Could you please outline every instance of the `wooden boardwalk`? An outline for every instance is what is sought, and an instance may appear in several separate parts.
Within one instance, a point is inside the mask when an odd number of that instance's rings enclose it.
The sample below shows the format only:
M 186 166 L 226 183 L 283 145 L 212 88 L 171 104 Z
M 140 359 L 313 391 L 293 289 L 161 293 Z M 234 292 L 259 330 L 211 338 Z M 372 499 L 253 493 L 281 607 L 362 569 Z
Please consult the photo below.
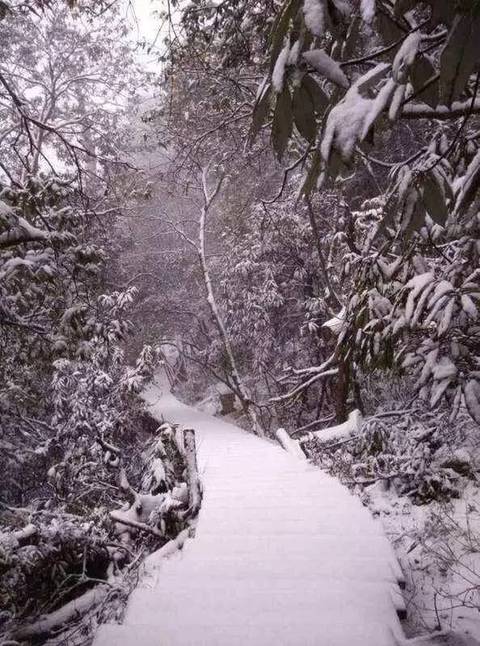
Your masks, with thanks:
M 146 396 L 155 417 L 195 428 L 197 437 L 198 459 L 204 487 L 204 496 L 195 536 L 187 540 L 183 549 L 160 561 L 150 556 L 138 587 L 131 595 L 123 625 L 101 625 L 94 642 L 95 646 L 395 646 L 405 641 L 397 613 L 402 610 L 402 600 L 398 584 L 402 575 L 390 545 L 380 525 L 348 490 L 320 470 L 287 454 L 279 445 L 253 436 L 228 423 L 183 405 L 170 394 L 162 394 L 158 387 L 151 387 Z

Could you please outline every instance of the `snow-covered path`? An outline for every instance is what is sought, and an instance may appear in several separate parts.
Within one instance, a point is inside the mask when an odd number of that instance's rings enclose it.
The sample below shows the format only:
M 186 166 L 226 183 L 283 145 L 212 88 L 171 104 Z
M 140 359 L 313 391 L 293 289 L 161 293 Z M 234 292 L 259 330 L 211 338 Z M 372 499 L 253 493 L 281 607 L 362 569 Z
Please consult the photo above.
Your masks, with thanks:
M 182 550 L 161 561 L 149 557 L 144 576 L 130 598 L 123 625 L 101 625 L 94 646 L 394 646 L 404 641 L 396 610 L 402 607 L 398 584 L 401 574 L 390 545 L 381 527 L 355 497 L 335 480 L 314 467 L 291 456 L 275 443 L 257 438 L 226 422 L 190 408 L 156 386 L 152 386 L 146 394 L 152 415 L 196 429 L 199 466 L 204 486 L 204 496 L 195 537 L 187 540 Z

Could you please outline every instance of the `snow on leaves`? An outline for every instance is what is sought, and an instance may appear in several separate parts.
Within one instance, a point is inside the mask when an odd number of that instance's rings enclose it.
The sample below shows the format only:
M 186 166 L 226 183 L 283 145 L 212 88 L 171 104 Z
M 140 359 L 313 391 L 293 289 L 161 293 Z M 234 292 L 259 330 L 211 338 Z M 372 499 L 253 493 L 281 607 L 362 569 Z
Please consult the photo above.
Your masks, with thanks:
M 305 141 L 318 143 L 305 174 L 304 192 L 309 193 L 328 177 L 335 179 L 346 166 L 351 166 L 374 140 L 375 131 L 404 118 L 414 119 L 417 114 L 425 118 L 429 108 L 444 120 L 452 121 L 458 116 L 480 109 L 480 99 L 458 100 L 472 95 L 475 83 L 475 66 L 479 57 L 476 45 L 480 31 L 480 17 L 469 13 L 468 5 L 432 2 L 431 13 L 418 0 L 398 1 L 393 5 L 383 0 L 363 0 L 359 3 L 319 0 L 290 0 L 283 3 L 271 32 L 271 57 L 272 82 L 282 106 L 273 121 L 273 142 L 279 156 L 284 154 L 293 133 L 293 123 Z M 430 170 L 417 179 L 408 194 L 408 206 L 403 226 L 409 234 L 423 225 L 426 212 L 439 226 L 443 227 L 452 208 L 452 176 L 445 182 L 444 164 L 431 160 Z M 469 159 L 472 164 L 456 191 L 456 213 L 471 203 L 478 187 L 478 164 Z M 327 106 L 322 111 L 312 110 L 310 96 L 295 92 L 308 70 L 325 97 Z M 373 30 L 388 46 L 386 50 L 371 45 L 374 41 L 367 35 Z M 288 85 L 295 104 L 294 110 L 289 110 L 284 88 Z M 440 153 L 448 163 L 457 150 L 453 147 Z M 256 113 L 262 113 L 265 105 L 259 106 Z M 287 53 L 295 48 L 293 57 Z M 433 34 L 433 26 L 440 30 Z
M 376 7 L 376 0 L 360 0 L 360 6 L 362 19 L 368 24 L 372 23 L 375 15 Z
M 275 66 L 272 73 L 272 84 L 274 89 L 276 93 L 280 94 L 282 91 L 284 86 L 285 68 L 289 60 L 290 48 L 288 43 L 286 43 L 280 53 L 276 61 Z
M 315 69 L 318 73 L 339 86 L 345 89 L 349 88 L 349 82 L 346 76 L 337 62 L 332 59 L 323 49 L 315 49 L 304 52 L 303 57 L 306 62 Z
M 371 101 L 362 97 L 356 85 L 348 91 L 343 100 L 332 109 L 328 117 L 320 149 L 323 159 L 328 163 L 333 148 L 338 150 L 343 160 L 348 161 L 352 156 L 359 139 L 371 108 Z
M 480 272 L 478 268 L 480 248 L 477 243 L 478 225 L 474 223 L 460 231 L 460 237 L 446 235 L 447 228 L 437 225 L 429 215 L 418 232 L 410 238 L 403 236 L 389 240 L 385 246 L 375 246 L 375 240 L 364 235 L 365 221 L 382 220 L 385 201 L 377 213 L 368 202 L 362 210 L 354 213 L 355 243 L 359 255 L 349 254 L 346 244 L 343 251 L 350 267 L 348 275 L 352 277 L 352 288 L 348 302 L 345 328 L 336 350 L 350 355 L 355 364 L 368 374 L 373 369 L 398 368 L 411 377 L 419 395 L 433 408 L 448 401 L 452 421 L 463 406 L 478 421 L 477 405 L 478 393 L 475 383 L 480 383 L 480 358 L 477 351 L 480 346 Z M 405 168 L 401 174 L 399 191 L 407 202 L 417 177 Z M 421 177 L 418 184 L 419 200 L 423 189 Z M 436 242 L 431 244 L 433 234 Z
M 421 331 L 423 335 L 417 348 L 407 353 L 403 361 L 404 368 L 413 370 L 417 375 L 417 386 L 424 396 L 429 396 L 430 406 L 435 407 L 445 395 L 457 403 L 452 410 L 452 418 L 456 415 L 462 400 L 474 419 L 478 421 L 475 400 L 477 390 L 470 384 L 477 383 L 478 369 L 478 359 L 475 355 L 475 345 L 478 341 L 478 311 L 476 303 L 480 298 L 478 279 L 474 282 L 468 277 L 456 287 L 450 280 L 435 277 L 434 272 L 430 271 L 415 276 L 408 281 L 403 289 L 408 294 L 405 305 L 403 317 L 405 324 L 413 332 L 412 341 Z M 400 291 L 398 303 L 402 303 L 402 296 Z M 407 341 L 407 346 L 412 343 Z
M 324 33 L 327 21 L 327 9 L 325 0 L 305 0 L 303 6 L 303 10 L 306 27 L 316 36 L 321 37 Z
M 418 52 L 421 43 L 422 37 L 419 32 L 414 32 L 407 37 L 402 44 L 395 57 L 392 64 L 392 76 L 396 83 L 404 83 L 407 79 L 409 70 L 414 62 Z

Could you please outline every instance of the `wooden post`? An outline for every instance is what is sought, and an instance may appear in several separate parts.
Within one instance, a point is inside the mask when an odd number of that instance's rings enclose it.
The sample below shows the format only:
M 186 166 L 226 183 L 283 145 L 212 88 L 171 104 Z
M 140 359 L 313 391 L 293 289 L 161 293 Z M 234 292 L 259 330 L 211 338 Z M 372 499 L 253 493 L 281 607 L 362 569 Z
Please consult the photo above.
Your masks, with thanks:
M 235 393 L 221 393 L 220 396 L 221 409 L 220 414 L 225 415 L 233 413 L 235 410 Z
M 187 476 L 189 491 L 189 515 L 193 516 L 197 514 L 201 505 L 201 486 L 198 471 L 196 452 L 195 431 L 192 429 L 184 429 L 184 437 L 185 457 L 187 468 Z
M 276 432 L 276 436 L 278 440 L 282 446 L 285 450 L 293 455 L 297 458 L 302 460 L 306 460 L 307 458 L 299 442 L 291 437 L 284 428 L 279 428 Z

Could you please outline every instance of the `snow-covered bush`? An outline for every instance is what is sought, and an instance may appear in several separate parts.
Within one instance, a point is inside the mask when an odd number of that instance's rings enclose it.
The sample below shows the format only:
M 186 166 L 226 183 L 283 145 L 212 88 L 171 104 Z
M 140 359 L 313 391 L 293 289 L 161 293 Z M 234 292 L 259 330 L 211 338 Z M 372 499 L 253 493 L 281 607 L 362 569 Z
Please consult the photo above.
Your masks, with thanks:
M 478 490 L 471 488 L 466 498 L 451 504 L 433 505 L 427 514 L 424 522 L 419 524 L 417 530 L 410 533 L 409 558 L 412 569 L 412 583 L 420 588 L 419 598 L 413 598 L 412 613 L 416 621 L 427 618 L 432 628 L 455 629 L 464 619 L 466 624 L 476 622 L 480 606 L 480 545 L 478 534 L 480 519 L 478 504 Z
M 118 486 L 121 455 L 129 456 L 124 465 L 134 486 L 140 483 L 146 465 L 141 453 L 145 439 L 144 416 L 138 392 L 152 376 L 158 354 L 146 346 L 133 367 L 126 364 L 121 346 L 132 330 L 127 314 L 135 296 L 135 289 L 105 293 L 103 277 L 108 244 L 97 223 L 95 213 L 84 207 L 81 197 L 70 185 L 56 178 L 39 175 L 28 179 L 24 186 L 4 187 L 0 195 L 0 357 L 0 485 L 2 493 L 1 581 L 0 595 L 6 628 L 41 610 L 48 612 L 87 590 L 98 579 L 105 579 L 113 558 L 108 549 L 114 525 L 107 512 L 120 505 L 123 495 Z
M 106 250 L 94 226 L 94 213 L 83 210 L 72 190 L 50 177 L 33 178 L 21 189 L 3 189 L 0 222 L 0 275 L 0 418 L 3 432 L 1 436 L 3 477 L 17 483 L 6 494 L 6 500 L 21 501 L 25 495 L 31 496 L 31 487 L 43 487 L 48 469 L 73 440 L 86 434 L 92 442 L 96 435 L 117 432 L 125 424 L 124 415 L 133 415 L 132 396 L 151 374 L 153 355 L 146 349 L 134 370 L 127 368 L 119 345 L 132 328 L 125 314 L 135 294 L 133 289 L 106 295 L 100 291 Z M 43 478 L 39 477 L 38 469 L 43 470 Z
M 136 554 L 156 548 L 176 537 L 188 521 L 198 510 L 189 506 L 190 498 L 184 453 L 178 448 L 175 430 L 166 423 L 151 434 L 138 424 L 115 443 L 89 435 L 88 430 L 65 433 L 70 439 L 69 449 L 63 452 L 64 461 L 50 468 L 48 475 L 54 493 L 45 500 L 33 500 L 28 507 L 5 507 L 2 513 L 5 528 L 0 534 L 0 599 L 2 606 L 0 617 L 0 636 L 22 638 L 47 635 L 56 628 L 64 632 L 66 641 L 80 616 L 91 609 L 93 618 L 98 610 L 95 606 L 99 600 L 109 601 L 105 591 L 114 599 L 125 596 L 134 581 L 123 576 L 123 567 L 137 561 Z M 98 596 L 85 603 L 85 610 L 68 615 L 66 608 L 70 601 L 85 597 L 98 588 Z M 105 620 L 110 619 L 108 602 L 100 611 Z M 41 622 L 51 617 L 51 627 L 44 629 Z M 43 620 L 30 624 L 29 619 L 44 614 Z M 64 618 L 57 620 L 58 609 L 66 610 Z M 88 636 L 91 627 L 85 622 L 83 628 Z
M 383 482 L 386 488 L 392 488 L 397 495 L 409 497 L 414 504 L 425 504 L 434 500 L 439 501 L 458 497 L 468 479 L 474 478 L 474 467 L 468 455 L 459 449 L 469 422 L 464 418 L 457 428 L 451 429 L 446 412 L 441 416 L 406 412 L 394 418 L 377 416 L 366 421 L 358 435 L 345 442 L 322 442 L 318 439 L 312 440 L 305 446 L 317 461 L 343 480 L 349 486 L 363 489 L 376 482 Z

